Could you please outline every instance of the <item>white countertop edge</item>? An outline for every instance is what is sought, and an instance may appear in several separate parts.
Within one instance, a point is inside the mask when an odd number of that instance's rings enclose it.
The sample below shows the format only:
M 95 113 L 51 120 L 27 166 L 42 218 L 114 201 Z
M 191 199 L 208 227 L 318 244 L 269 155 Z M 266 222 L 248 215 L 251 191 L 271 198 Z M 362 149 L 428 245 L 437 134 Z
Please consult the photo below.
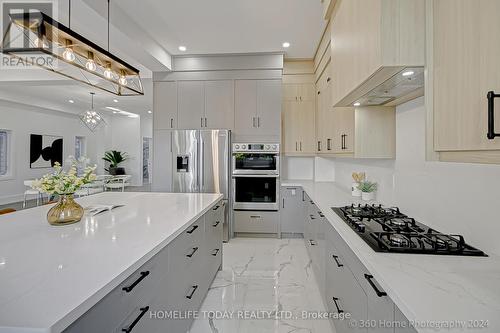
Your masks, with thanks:
M 161 243 L 155 247 L 132 265 L 122 272 L 94 294 L 83 303 L 70 311 L 67 315 L 56 322 L 48 329 L 26 328 L 12 328 L 12 331 L 7 331 L 10 333 L 35 332 L 58 333 L 63 331 L 95 305 L 121 283 L 138 269 L 152 258 L 163 249 L 172 241 L 189 227 L 194 222 L 205 214 L 211 209 L 224 197 L 221 193 L 213 202 L 183 225 L 182 227 L 168 237 Z M 0 327 L 0 333 L 5 327 Z

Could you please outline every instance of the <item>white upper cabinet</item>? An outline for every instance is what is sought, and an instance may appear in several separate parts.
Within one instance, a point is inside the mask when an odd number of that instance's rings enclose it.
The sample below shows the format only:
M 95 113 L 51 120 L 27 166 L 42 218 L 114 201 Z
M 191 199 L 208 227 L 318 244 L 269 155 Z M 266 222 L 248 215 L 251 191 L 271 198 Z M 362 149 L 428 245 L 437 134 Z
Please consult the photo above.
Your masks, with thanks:
M 178 81 L 178 128 L 183 129 L 198 129 L 204 127 L 205 117 L 204 110 L 205 106 L 204 85 L 204 81 Z
M 332 67 L 332 102 L 334 106 L 351 106 L 353 102 L 362 97 L 406 67 L 419 67 L 424 66 L 425 54 L 425 0 L 349 0 L 339 2 L 332 23 L 331 31 Z
M 232 129 L 234 122 L 234 92 L 232 80 L 221 80 L 219 81 L 178 81 L 178 127 L 182 129 L 202 129 L 206 128 L 215 129 Z
M 266 135 L 271 136 L 280 134 L 281 122 L 281 102 L 282 84 L 281 80 L 259 80 L 257 83 L 257 130 L 255 134 L 260 135 Z
M 281 80 L 235 80 L 235 134 L 242 136 L 254 136 L 258 135 L 267 136 L 280 136 L 281 121 L 280 117 L 281 113 L 281 95 L 282 93 Z
M 217 81 L 205 81 L 205 127 L 211 129 L 233 129 L 234 125 L 234 86 L 232 80 L 221 80 Z
M 174 80 L 170 82 L 154 82 L 153 103 L 153 123 L 154 129 L 173 129 L 177 127 L 177 84 Z

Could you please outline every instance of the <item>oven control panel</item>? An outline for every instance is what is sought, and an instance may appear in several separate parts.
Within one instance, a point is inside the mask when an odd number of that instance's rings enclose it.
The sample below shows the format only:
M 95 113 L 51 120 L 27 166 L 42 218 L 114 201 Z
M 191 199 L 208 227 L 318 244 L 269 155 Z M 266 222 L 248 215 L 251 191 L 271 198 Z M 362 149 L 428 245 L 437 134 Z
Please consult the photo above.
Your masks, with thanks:
M 280 144 L 276 143 L 234 143 L 233 146 L 233 152 L 264 152 L 279 153 Z

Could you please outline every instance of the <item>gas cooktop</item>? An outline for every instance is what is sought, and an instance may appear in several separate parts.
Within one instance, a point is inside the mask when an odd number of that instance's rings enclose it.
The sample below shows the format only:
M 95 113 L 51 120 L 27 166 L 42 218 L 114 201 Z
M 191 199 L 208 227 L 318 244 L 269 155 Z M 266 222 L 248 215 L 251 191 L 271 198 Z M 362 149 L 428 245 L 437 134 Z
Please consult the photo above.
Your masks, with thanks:
M 462 236 L 458 235 L 450 235 L 441 233 L 418 222 L 414 219 L 400 212 L 399 208 L 395 207 L 384 207 L 381 205 L 353 205 L 349 206 L 332 208 L 357 234 L 377 252 L 413 253 L 424 254 L 450 255 L 469 256 L 487 256 L 484 252 L 467 244 Z

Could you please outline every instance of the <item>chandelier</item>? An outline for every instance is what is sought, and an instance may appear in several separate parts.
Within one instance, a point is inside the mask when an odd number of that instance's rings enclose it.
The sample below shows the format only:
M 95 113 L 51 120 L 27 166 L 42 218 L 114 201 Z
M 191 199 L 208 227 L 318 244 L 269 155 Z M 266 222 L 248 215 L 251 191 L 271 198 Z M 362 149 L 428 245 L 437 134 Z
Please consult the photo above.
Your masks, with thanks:
M 94 110 L 94 97 L 95 93 L 91 92 L 91 109 L 86 111 L 81 114 L 80 113 L 80 118 L 83 123 L 93 132 L 102 124 L 105 124 L 105 120 L 103 118 L 101 114 Z
M 109 52 L 109 0 L 108 1 L 108 50 L 104 49 L 42 12 L 13 13 L 9 14 L 10 21 L 2 42 L 2 52 L 24 63 L 44 68 L 48 70 L 119 96 L 143 95 L 144 91 L 139 74 L 139 70 Z M 71 0 L 69 0 L 69 16 L 71 20 Z

